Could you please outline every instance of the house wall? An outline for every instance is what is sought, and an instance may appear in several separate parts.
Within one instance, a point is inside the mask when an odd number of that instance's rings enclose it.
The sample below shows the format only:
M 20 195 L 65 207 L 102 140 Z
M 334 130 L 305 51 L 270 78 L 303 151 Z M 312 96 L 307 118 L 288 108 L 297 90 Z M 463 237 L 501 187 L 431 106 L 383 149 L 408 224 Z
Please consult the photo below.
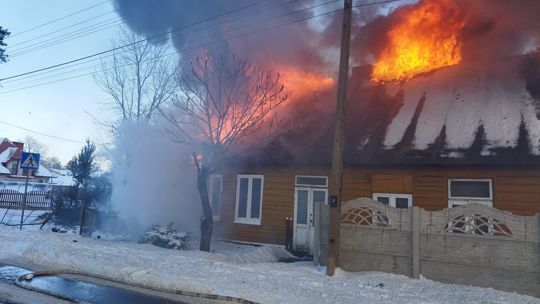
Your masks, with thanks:
M 342 199 L 346 201 L 361 197 L 370 197 L 377 192 L 413 194 L 413 205 L 429 211 L 441 210 L 448 207 L 448 179 L 455 178 L 480 179 L 491 179 L 493 183 L 493 207 L 511 212 L 517 215 L 532 215 L 540 212 L 540 168 L 521 167 L 505 168 L 483 168 L 465 167 L 461 168 L 431 167 L 416 168 L 412 167 L 357 167 L 344 169 Z M 215 223 L 215 235 L 236 240 L 265 243 L 284 244 L 285 238 L 285 218 L 294 216 L 294 181 L 296 175 L 304 175 L 329 176 L 330 168 L 294 167 L 244 167 L 246 168 L 230 169 L 223 172 L 223 186 L 219 221 Z M 264 175 L 263 201 L 261 225 L 235 224 L 234 217 L 236 198 L 236 182 L 238 174 L 257 174 Z

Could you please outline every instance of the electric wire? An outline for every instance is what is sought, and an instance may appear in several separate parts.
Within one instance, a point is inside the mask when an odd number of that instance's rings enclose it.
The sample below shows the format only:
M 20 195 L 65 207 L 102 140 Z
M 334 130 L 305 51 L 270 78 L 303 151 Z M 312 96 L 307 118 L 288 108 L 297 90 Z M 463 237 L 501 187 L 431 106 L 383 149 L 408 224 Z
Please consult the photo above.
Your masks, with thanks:
M 340 0 L 331 0 L 299 10 L 291 12 L 284 14 L 273 16 L 275 18 L 295 14 L 311 9 L 332 3 L 339 1 Z M 14 82 L 18 82 L 25 79 L 32 78 L 37 76 L 51 73 L 51 71 L 49 70 L 26 76 L 21 78 L 8 80 L 1 83 L 4 84 L 10 84 Z M 113 54 L 109 54 L 100 58 L 96 58 L 80 63 L 76 63 L 72 65 L 68 66 L 60 67 L 53 70 L 55 71 L 63 69 L 68 69 L 74 66 L 88 63 L 89 62 L 98 60 L 115 55 Z M 59 76 L 82 70 L 89 68 L 95 67 L 99 67 L 100 63 L 96 65 L 88 66 L 65 72 L 52 75 L 49 77 Z M 203 28 L 198 28 L 194 30 L 188 32 L 180 33 L 181 34 L 188 34 L 195 33 L 201 30 L 217 26 L 218 25 L 209 25 Z M 293 0 L 288 2 L 277 5 L 268 9 L 273 9 L 285 5 L 291 4 L 300 0 Z M 246 15 L 239 18 L 228 20 L 225 22 L 234 22 L 239 20 L 243 17 L 248 16 L 253 16 L 251 15 Z M 165 37 L 165 38 L 156 42 L 159 43 L 169 39 L 169 37 Z M 239 28 L 247 27 L 245 23 L 240 26 L 236 27 Z M 251 23 L 259 24 L 258 19 Z M 172 55 L 177 52 L 174 52 L 166 55 Z M 171 37 L 175 37 L 178 33 Z
M 80 10 L 70 14 L 66 15 L 45 23 L 41 24 L 20 32 L 10 35 L 11 38 L 34 30 L 65 19 L 78 14 L 85 11 L 92 9 L 108 2 L 110 0 L 106 0 L 99 3 L 89 7 Z
M 126 44 L 121 46 L 116 47 L 103 51 L 95 53 L 64 62 L 46 67 L 23 73 L 7 77 L 0 79 L 0 82 L 3 81 L 31 74 L 42 71 L 51 69 L 80 61 L 110 53 L 124 48 L 130 45 L 130 44 Z M 157 34 L 145 39 L 142 39 L 131 44 L 136 44 L 147 41 L 151 41 L 151 40 L 160 36 L 167 35 L 173 32 L 193 26 L 236 12 L 253 6 L 264 1 L 257 1 L 233 10 L 230 10 L 208 18 L 203 19 L 185 26 L 182 26 L 166 32 L 165 33 Z
M 178 50 L 173 53 L 166 54 L 162 56 L 168 56 L 209 45 L 225 42 L 229 40 L 232 40 L 266 31 L 275 29 L 292 24 L 327 15 L 343 10 L 341 9 L 335 10 L 323 13 L 278 25 L 272 27 L 266 28 L 261 29 L 243 34 L 230 37 L 217 41 L 212 41 L 193 47 L 186 48 Z M 47 82 L 15 89 L 0 92 L 0 95 L 5 94 L 12 92 L 26 89 L 44 85 L 58 82 L 81 77 L 90 75 L 95 73 L 93 72 L 91 73 L 87 73 L 65 78 Z M 389 0 L 385 1 L 381 1 L 354 5 L 353 8 L 384 4 L 394 2 L 403 1 L 401 0 Z M 21 74 L 18 74 L 21 76 L 45 70 L 52 67 L 48 67 L 34 71 Z M 11 79 L 18 75 L 14 76 L 5 78 L 3 79 Z M 87 58 L 94 55 L 90 55 L 82 58 Z M 102 70 L 103 72 L 112 69 Z M 328 1 L 331 2 L 336 2 L 334 1 Z M 121 47 L 115 48 L 120 49 Z M 59 65 L 55 65 L 54 67 Z M 122 66 L 118 66 L 117 68 Z
M 175 55 L 179 53 L 197 49 L 201 47 L 222 43 L 231 40 L 238 39 L 245 36 L 251 35 L 265 31 L 274 27 L 270 28 L 263 28 L 256 31 L 251 32 L 230 37 L 215 41 L 211 40 L 200 44 L 195 46 L 184 48 L 180 50 L 176 50 L 170 53 L 167 53 L 159 57 Z M 43 83 L 31 85 L 25 87 L 8 90 L 1 92 L 0 91 L 0 95 L 35 87 L 59 82 L 68 80 L 88 76 L 96 73 L 94 72 L 90 72 L 60 79 L 49 81 Z M 133 64 L 124 64 L 99 71 L 100 72 L 105 72 Z M 318 17 L 323 16 L 328 14 L 328 12 L 305 18 L 299 21 L 303 21 Z M 333 0 L 320 4 L 308 8 L 306 9 L 311 9 L 315 7 L 339 1 L 340 0 Z M 291 12 L 281 15 L 282 16 L 290 15 L 301 12 L 307 10 L 305 9 Z M 274 28 L 283 27 L 281 26 L 297 23 L 297 21 L 293 21 L 282 24 Z M 338 9 L 330 12 L 332 13 L 342 10 Z M 152 58 L 147 60 L 153 60 L 157 58 Z
M 43 75 L 49 73 L 49 71 L 45 71 L 41 72 L 38 72 L 34 74 L 19 78 L 13 79 L 3 80 L 1 84 L 6 84 L 16 82 L 21 79 L 25 79 L 35 77 L 34 75 Z M 96 61 L 112 56 L 114 54 L 108 54 L 108 55 L 83 62 L 73 64 L 66 66 L 60 67 L 54 70 L 58 70 L 70 68 L 77 65 L 85 64 L 89 62 Z M 223 25 L 223 22 L 219 22 L 218 24 L 212 24 L 202 28 L 198 28 L 194 30 L 180 33 L 176 33 L 170 37 L 175 37 L 180 34 L 188 34 L 195 33 L 208 28 L 219 26 L 220 24 Z M 300 1 L 298 0 L 292 0 L 285 3 L 282 3 L 271 7 L 266 9 L 265 13 L 273 9 L 278 8 L 282 6 L 291 4 Z M 237 18 L 228 20 L 224 22 L 235 22 L 245 17 L 250 17 L 263 12 L 259 11 L 252 14 L 246 14 Z M 154 41 L 152 42 L 159 43 L 169 40 L 168 35 L 160 40 Z M 335 2 L 339 0 L 329 1 L 322 4 L 321 5 L 331 2 Z M 89 66 L 87 68 L 100 66 L 98 65 Z M 319 4 L 315 6 L 320 6 Z M 80 68 L 76 70 L 81 70 Z M 66 74 L 65 72 L 61 74 Z
M 39 135 L 44 136 L 55 139 L 67 142 L 75 143 L 80 144 L 84 144 L 83 142 L 71 139 L 69 139 L 53 135 L 33 130 L 20 126 L 10 123 L 4 121 L 0 121 L 0 123 L 6 125 L 23 130 L 29 132 Z
M 95 24 L 79 29 L 73 31 L 65 34 L 53 37 L 43 41 L 34 43 L 18 49 L 11 50 L 10 58 L 14 58 L 30 53 L 44 49 L 48 47 L 56 45 L 73 40 L 78 38 L 87 36 L 91 34 L 105 30 L 122 24 L 122 22 L 119 22 L 117 16 L 104 21 L 101 23 Z
M 111 14 L 115 12 L 114 10 L 113 10 L 106 13 L 86 19 L 81 21 L 61 28 L 32 38 L 26 40 L 18 43 L 8 45 L 8 50 L 11 50 L 11 48 L 29 43 L 30 42 L 34 42 L 39 39 L 44 37 L 48 37 L 53 34 L 63 31 L 67 29 L 71 29 L 81 24 L 83 24 L 93 20 L 98 19 L 104 16 Z M 115 16 L 116 19 L 119 19 L 119 16 Z

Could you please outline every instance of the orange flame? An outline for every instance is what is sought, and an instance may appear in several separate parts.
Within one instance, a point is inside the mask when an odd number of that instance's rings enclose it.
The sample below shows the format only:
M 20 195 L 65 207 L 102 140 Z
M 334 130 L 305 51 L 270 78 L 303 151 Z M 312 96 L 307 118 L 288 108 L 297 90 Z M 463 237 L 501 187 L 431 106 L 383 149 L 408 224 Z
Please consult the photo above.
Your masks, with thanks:
M 290 65 L 274 65 L 271 66 L 273 71 L 279 72 L 280 76 L 280 81 L 284 86 L 284 90 L 289 96 L 289 101 L 293 100 L 297 100 L 312 94 L 329 89 L 335 85 L 335 80 L 331 77 L 304 70 L 298 67 Z
M 458 39 L 459 34 L 466 22 L 466 17 L 459 9 L 452 0 L 423 0 L 416 6 L 401 11 L 402 15 L 400 21 L 388 32 L 389 43 L 388 47 L 384 49 L 373 69 L 372 80 L 377 81 L 396 81 L 408 79 L 420 73 L 427 72 L 442 67 L 459 63 L 461 59 L 461 51 L 462 45 Z

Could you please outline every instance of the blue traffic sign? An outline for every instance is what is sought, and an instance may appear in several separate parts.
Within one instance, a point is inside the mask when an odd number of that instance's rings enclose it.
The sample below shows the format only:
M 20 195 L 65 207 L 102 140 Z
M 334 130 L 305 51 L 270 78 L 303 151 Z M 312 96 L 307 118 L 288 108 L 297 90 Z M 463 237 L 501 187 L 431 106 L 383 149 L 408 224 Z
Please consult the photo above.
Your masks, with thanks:
M 36 153 L 22 152 L 21 161 L 21 166 L 20 164 L 21 169 L 37 169 L 39 168 L 40 154 Z

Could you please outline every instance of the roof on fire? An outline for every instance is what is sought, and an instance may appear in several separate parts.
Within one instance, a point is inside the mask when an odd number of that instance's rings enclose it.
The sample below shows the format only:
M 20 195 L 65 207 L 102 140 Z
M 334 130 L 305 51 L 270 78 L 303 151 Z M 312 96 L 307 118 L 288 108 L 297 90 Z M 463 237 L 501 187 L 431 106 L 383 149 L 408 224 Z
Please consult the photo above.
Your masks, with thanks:
M 448 165 L 540 165 L 540 54 L 530 54 L 504 58 L 487 64 L 483 62 L 462 63 L 419 75 L 403 83 L 377 84 L 369 81 L 370 66 L 356 67 L 349 82 L 350 89 L 346 115 L 344 159 L 346 164 Z M 259 154 L 250 156 L 251 161 L 267 163 L 330 164 L 333 131 L 333 110 L 328 113 L 315 113 L 316 119 L 309 119 L 293 131 L 274 140 Z M 334 108 L 335 94 L 328 94 L 326 101 L 319 97 L 317 103 L 326 102 L 327 108 Z M 316 109 L 317 105 L 311 104 L 309 109 Z M 304 110 L 304 117 L 311 112 Z

